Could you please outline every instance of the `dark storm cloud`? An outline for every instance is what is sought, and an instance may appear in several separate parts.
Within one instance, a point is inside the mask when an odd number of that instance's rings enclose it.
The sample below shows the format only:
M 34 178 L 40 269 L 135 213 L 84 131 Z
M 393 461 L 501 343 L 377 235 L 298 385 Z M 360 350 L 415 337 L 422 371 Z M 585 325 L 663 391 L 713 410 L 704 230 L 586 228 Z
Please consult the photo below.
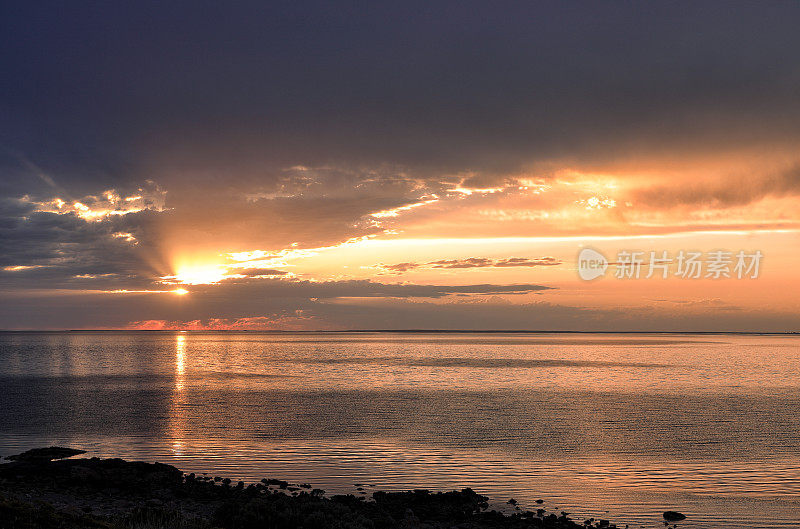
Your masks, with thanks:
M 297 207 L 311 212 L 336 208 L 339 203 L 265 202 L 247 207 L 242 196 L 254 193 L 306 193 L 304 185 L 334 193 L 374 181 L 374 168 L 382 168 L 395 187 L 382 184 L 383 193 L 363 193 L 359 204 L 342 203 L 342 210 L 362 214 L 413 202 L 416 179 L 435 182 L 469 171 L 468 184 L 481 187 L 504 179 L 521 165 L 556 159 L 600 159 L 651 151 L 680 150 L 799 137 L 800 37 L 794 23 L 800 14 L 797 3 L 692 2 L 678 5 L 580 2 L 475 2 L 355 4 L 318 2 L 144 2 L 4 3 L 0 9 L 0 111 L 0 196 L 51 196 L 65 189 L 79 197 L 106 188 L 127 188 L 153 178 L 166 189 L 177 220 L 197 221 L 196 211 L 209 211 L 205 218 L 225 216 L 224 207 L 250 209 L 254 218 L 286 219 L 288 231 Z M 309 180 L 285 172 L 296 164 L 321 169 Z M 318 242 L 332 237 L 302 225 L 301 235 Z M 340 233 L 353 218 L 331 222 L 331 230 Z M 362 228 L 347 231 L 345 238 L 375 231 Z
M 279 169 L 296 164 L 315 165 L 338 163 L 347 167 L 393 163 L 427 174 L 477 170 L 480 178 L 540 159 L 614 157 L 627 150 L 717 144 L 799 135 L 800 105 L 796 97 L 800 41 L 796 27 L 800 6 L 792 2 L 603 3 L 589 2 L 417 2 L 360 4 L 317 2 L 146 2 L 4 3 L 0 15 L 2 120 L 0 143 L 25 155 L 77 193 L 91 193 L 98 184 L 120 186 L 148 174 L 171 186 L 189 181 L 217 187 L 250 186 L 274 180 Z M 5 192 L 27 192 L 30 171 L 8 156 L 2 158 Z
M 1 199 L 0 204 L 0 288 L 81 288 L 91 284 L 96 288 L 121 288 L 142 287 L 151 283 L 153 278 L 166 273 L 158 269 L 167 270 L 158 260 L 145 236 L 135 242 L 126 240 L 128 236 L 136 237 L 152 220 L 154 212 L 146 211 L 120 216 L 114 216 L 99 222 L 88 222 L 73 213 L 61 214 L 37 211 L 32 203 L 14 199 Z

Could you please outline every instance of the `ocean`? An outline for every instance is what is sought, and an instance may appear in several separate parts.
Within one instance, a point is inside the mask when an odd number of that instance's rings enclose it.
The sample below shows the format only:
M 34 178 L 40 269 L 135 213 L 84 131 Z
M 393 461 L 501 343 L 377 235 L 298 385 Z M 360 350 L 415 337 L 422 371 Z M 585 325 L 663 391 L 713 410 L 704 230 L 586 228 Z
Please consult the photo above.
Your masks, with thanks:
M 372 490 L 448 490 L 469 487 L 492 498 L 492 508 L 512 511 L 506 500 L 514 497 L 522 508 L 569 512 L 574 519 L 606 518 L 622 527 L 663 527 L 661 512 L 676 509 L 689 517 L 680 527 L 796 527 L 800 525 L 800 336 L 702 334 L 384 333 L 0 332 L 0 454 L 5 456 L 35 447 L 57 445 L 85 449 L 89 455 L 171 463 L 183 470 L 252 481 L 267 477 L 310 483 L 331 493 L 367 494 Z

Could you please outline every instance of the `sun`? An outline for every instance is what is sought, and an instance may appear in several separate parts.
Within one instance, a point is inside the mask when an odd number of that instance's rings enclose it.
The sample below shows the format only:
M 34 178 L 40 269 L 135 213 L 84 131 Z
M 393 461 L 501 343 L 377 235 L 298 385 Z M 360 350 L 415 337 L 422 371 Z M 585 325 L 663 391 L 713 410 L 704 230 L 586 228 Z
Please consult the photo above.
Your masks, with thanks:
M 225 278 L 225 272 L 224 268 L 217 266 L 190 266 L 179 268 L 173 279 L 180 283 L 193 285 L 198 284 L 211 284 L 216 283 Z
M 188 290 L 181 288 L 179 288 L 172 291 L 174 293 L 177 295 L 182 296 L 188 294 L 189 292 Z

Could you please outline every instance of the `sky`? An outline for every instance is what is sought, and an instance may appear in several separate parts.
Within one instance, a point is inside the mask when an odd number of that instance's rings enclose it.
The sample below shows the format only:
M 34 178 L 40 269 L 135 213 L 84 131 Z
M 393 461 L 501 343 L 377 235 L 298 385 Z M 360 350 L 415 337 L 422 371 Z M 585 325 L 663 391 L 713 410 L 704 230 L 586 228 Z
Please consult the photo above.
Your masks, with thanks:
M 798 2 L 278 2 L 140 2 L 3 2 L 0 6 L 0 305 L 0 329 L 204 329 L 295 330 L 418 329 L 670 331 L 800 331 L 800 35 Z M 609 262 L 604 276 L 582 279 L 579 256 L 585 248 L 599 253 Z M 700 277 L 687 273 L 685 259 L 694 253 Z

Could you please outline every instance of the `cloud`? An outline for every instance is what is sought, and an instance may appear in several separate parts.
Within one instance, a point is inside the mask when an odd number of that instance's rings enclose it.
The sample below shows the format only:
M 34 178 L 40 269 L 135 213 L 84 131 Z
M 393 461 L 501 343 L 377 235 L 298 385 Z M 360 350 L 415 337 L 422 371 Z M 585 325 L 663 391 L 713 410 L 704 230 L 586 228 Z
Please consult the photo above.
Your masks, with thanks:
M 470 285 L 466 286 L 390 285 L 367 281 L 297 282 L 275 279 L 267 279 L 191 287 L 188 295 L 131 293 L 127 294 L 69 291 L 45 294 L 35 291 L 0 292 L 0 327 L 7 329 L 42 328 L 118 328 L 181 329 L 198 328 L 272 330 L 421 329 L 570 330 L 715 331 L 735 330 L 784 331 L 796 328 L 796 310 L 776 308 L 768 309 L 741 306 L 740 310 L 732 310 L 732 304 L 717 301 L 690 303 L 627 303 L 623 306 L 591 307 L 545 300 L 558 292 L 535 285 Z M 549 297 L 532 301 L 537 292 Z
M 697 306 L 687 310 L 649 306 L 618 308 L 591 308 L 560 304 L 545 301 L 515 304 L 499 303 L 494 300 L 479 301 L 475 300 L 444 304 L 418 299 L 397 299 L 378 299 L 366 304 L 356 300 L 343 300 L 333 303 L 313 301 L 303 308 L 303 321 L 291 320 L 291 326 L 283 327 L 264 322 L 278 322 L 284 313 L 274 312 L 263 320 L 255 319 L 249 327 L 247 319 L 213 318 L 199 319 L 169 319 L 149 324 L 149 328 L 181 329 L 224 328 L 232 322 L 238 322 L 236 329 L 267 330 L 392 330 L 396 329 L 463 330 L 559 330 L 606 331 L 610 329 L 628 331 L 773 331 L 780 332 L 795 328 L 797 318 L 793 313 L 784 311 L 735 311 L 712 306 Z
M 759 172 L 742 176 L 736 175 L 715 180 L 679 182 L 675 184 L 647 187 L 634 191 L 631 197 L 634 201 L 661 208 L 685 206 L 704 206 L 712 208 L 727 208 L 750 204 L 766 197 L 800 196 L 800 162 L 780 171 Z
M 500 259 L 480 258 L 476 257 L 457 259 L 448 259 L 419 263 L 409 262 L 393 264 L 379 264 L 374 267 L 387 272 L 403 273 L 408 271 L 422 268 L 433 269 L 455 269 L 488 268 L 497 267 L 497 268 L 520 267 L 555 266 L 562 264 L 561 260 L 549 256 L 547 257 L 537 258 L 515 257 Z
M 798 137 L 799 106 L 794 93 L 800 39 L 791 23 L 800 8 L 790 2 L 764 9 L 746 3 L 727 7 L 724 12 L 704 2 L 679 11 L 651 5 L 647 7 L 503 3 L 501 7 L 469 2 L 434 10 L 415 2 L 339 12 L 318 1 L 282 7 L 251 1 L 219 8 L 180 2 L 148 6 L 145 18 L 140 6 L 108 5 L 99 9 L 76 5 L 51 13 L 31 5 L 6 14 L 0 32 L 17 52 L 3 57 L 5 100 L 9 102 L 0 138 L 35 160 L 64 187 L 89 188 L 149 177 L 172 189 L 246 187 L 258 182 L 280 181 L 282 168 L 334 164 L 355 168 L 395 164 L 430 178 L 472 171 L 476 187 L 487 188 L 517 169 L 544 160 L 599 161 L 663 150 L 681 152 Z M 8 163 L 10 176 L 22 177 L 18 162 Z M 66 48 L 76 34 L 83 36 L 80 47 Z M 86 28 L 90 15 L 106 22 Z M 209 20 L 226 20 L 209 31 Z
M 312 316 L 307 315 L 301 310 L 292 312 L 276 313 L 269 316 L 263 316 L 239 318 L 211 318 L 204 320 L 178 321 L 156 320 L 146 320 L 129 322 L 124 328 L 131 330 L 192 330 L 239 331 L 243 330 L 252 331 L 301 331 L 310 329 L 321 330 L 333 330 L 327 323 Z
M 79 199 L 73 199 L 66 195 L 55 197 L 45 201 L 35 201 L 26 196 L 23 201 L 30 202 L 35 205 L 35 211 L 62 214 L 74 214 L 87 221 L 101 221 L 112 216 L 120 216 L 140 212 L 145 210 L 160 211 L 164 210 L 166 192 L 153 182 L 148 180 L 145 187 L 139 187 L 132 195 L 122 195 L 114 189 L 105 190 L 99 195 L 89 195 Z
M 321 308 L 318 299 L 430 299 L 544 292 L 527 285 L 401 285 L 348 282 L 345 271 L 318 266 L 313 277 L 338 277 L 335 281 L 300 281 L 275 262 L 247 265 L 239 276 L 167 302 L 163 296 L 86 294 L 102 311 L 75 299 L 79 290 L 163 290 L 160 278 L 175 275 L 182 264 L 226 261 L 225 254 L 261 249 L 277 256 L 288 249 L 319 249 L 361 238 L 446 238 L 647 235 L 697 230 L 798 228 L 796 151 L 800 145 L 800 101 L 797 97 L 800 36 L 796 28 L 800 5 L 788 2 L 770 5 L 692 3 L 679 10 L 663 5 L 463 2 L 435 7 L 414 1 L 349 9 L 314 1 L 282 5 L 248 0 L 229 5 L 145 1 L 138 3 L 70 4 L 54 11 L 26 2 L 0 16 L 0 44 L 15 51 L 0 56 L 3 118 L 0 122 L 0 289 L 14 301 L 1 320 L 19 326 L 13 307 L 35 320 L 38 308 L 62 307 L 62 325 L 96 321 L 237 321 Z M 443 256 L 370 258 L 356 265 L 387 261 L 384 272 L 478 270 L 559 265 L 553 258 Z M 34 303 L 24 295 L 45 290 L 72 292 Z M 483 325 L 463 308 L 464 325 Z M 371 317 L 354 311 L 350 325 Z M 402 309 L 379 312 L 388 321 Z M 398 322 L 425 323 L 405 314 Z M 524 323 L 509 311 L 508 322 Z
M 547 266 L 555 266 L 561 264 L 561 261 L 549 256 L 536 259 L 522 258 L 514 258 L 502 259 L 494 263 L 493 266 L 498 267 L 524 267 Z
M 148 228 L 157 213 L 149 210 L 91 220 L 84 219 L 74 211 L 59 213 L 39 211 L 37 204 L 17 199 L 3 199 L 0 203 L 0 273 L 0 286 L 20 288 L 78 288 L 76 283 L 86 281 L 75 276 L 97 276 L 110 283 L 110 276 L 116 276 L 127 287 L 148 285 L 164 266 L 154 251 Z
M 740 311 L 744 310 L 744 307 L 733 304 L 719 298 L 706 298 L 704 299 L 654 299 L 653 302 L 660 303 L 670 304 L 688 308 L 707 308 L 719 311 Z
M 531 284 L 503 285 L 480 284 L 459 286 L 447 285 L 389 284 L 365 280 L 328 281 L 323 282 L 275 279 L 231 279 L 218 284 L 190 286 L 188 295 L 180 296 L 167 292 L 163 293 L 74 290 L 44 291 L 32 289 L 0 292 L 0 328 L 120 328 L 135 322 L 165 321 L 182 323 L 200 321 L 205 325 L 212 320 L 231 324 L 236 321 L 245 322 L 250 318 L 267 318 L 273 321 L 287 315 L 293 318 L 299 315 L 316 318 L 304 328 L 327 328 L 358 327 L 362 324 L 355 320 L 348 323 L 335 315 L 340 312 L 335 303 L 360 300 L 403 299 L 428 299 L 445 303 L 454 296 L 478 297 L 488 300 L 493 296 L 536 294 L 551 291 L 552 287 Z M 252 320 L 266 325 L 264 320 Z
M 263 268 L 248 268 L 244 269 L 232 269 L 231 271 L 236 274 L 245 276 L 249 277 L 272 276 L 281 276 L 289 274 L 289 272 L 282 270 Z
M 396 272 L 400 273 L 419 268 L 421 265 L 418 263 L 408 262 L 401 263 L 390 265 L 381 264 L 375 266 L 377 268 L 392 272 Z
M 416 14 L 413 3 L 340 13 L 318 3 L 279 7 L 250 1 L 218 10 L 181 2 L 149 6 L 146 23 L 137 8 L 110 5 L 90 12 L 78 4 L 52 14 L 30 6 L 4 16 L 0 33 L 17 52 L 3 57 L 5 107 L 0 130 L 0 195 L 19 198 L 28 195 L 42 205 L 58 198 L 73 206 L 76 200 L 95 214 L 113 209 L 80 201 L 110 188 L 126 198 L 149 180 L 166 192 L 164 213 L 146 228 L 161 255 L 216 249 L 242 251 L 257 248 L 316 247 L 405 228 L 406 219 L 434 219 L 430 229 L 498 232 L 499 221 L 519 232 L 544 234 L 573 229 L 626 230 L 622 211 L 565 223 L 576 216 L 559 205 L 616 199 L 593 194 L 538 200 L 529 193 L 512 194 L 511 190 L 528 182 L 553 183 L 562 169 L 609 170 L 641 159 L 658 168 L 661 160 L 748 149 L 762 153 L 754 157 L 780 158 L 800 145 L 800 106 L 795 95 L 799 38 L 791 23 L 800 8 L 787 4 L 765 10 L 739 4 L 721 12 L 699 4 L 679 13 L 659 7 L 642 8 L 511 4 L 499 9 L 474 2 Z M 645 175 L 629 170 L 641 205 L 694 201 L 682 177 L 662 190 Z M 743 200 L 711 185 L 697 194 L 716 196 L 720 202 Z M 65 45 L 81 34 L 81 45 L 74 49 Z M 88 17 L 107 22 L 86 28 Z M 208 20 L 226 20 L 208 32 Z
M 493 261 L 485 258 L 469 258 L 465 259 L 441 260 L 427 263 L 427 266 L 434 268 L 455 269 L 462 268 L 471 268 L 488 267 L 493 265 Z
M 215 285 L 199 285 L 192 288 L 192 295 L 202 298 L 215 299 L 222 296 L 242 302 L 248 299 L 279 298 L 296 298 L 321 299 L 344 298 L 441 298 L 456 294 L 486 295 L 497 294 L 522 294 L 553 290 L 553 287 L 533 284 L 498 285 L 488 284 L 456 285 L 428 285 L 405 283 L 382 283 L 370 280 L 343 280 L 323 281 L 268 279 L 231 279 Z

